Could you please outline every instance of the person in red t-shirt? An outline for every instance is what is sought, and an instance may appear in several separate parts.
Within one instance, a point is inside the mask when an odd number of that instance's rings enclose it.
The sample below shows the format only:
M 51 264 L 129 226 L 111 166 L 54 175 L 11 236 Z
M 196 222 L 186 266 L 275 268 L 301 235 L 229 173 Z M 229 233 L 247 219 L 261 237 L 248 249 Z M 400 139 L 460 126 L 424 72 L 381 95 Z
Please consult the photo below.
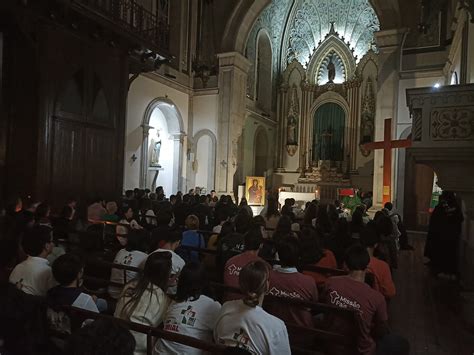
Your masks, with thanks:
M 230 287 L 239 288 L 239 276 L 241 269 L 249 263 L 257 260 L 264 261 L 257 255 L 263 243 L 263 237 L 259 226 L 253 226 L 244 236 L 244 252 L 229 259 L 225 264 L 223 277 L 225 285 Z M 241 299 L 243 295 L 236 293 L 226 293 L 224 297 L 224 301 L 228 301 L 232 300 Z
M 366 271 L 374 276 L 374 282 L 372 286 L 374 289 L 378 291 L 387 299 L 394 297 L 396 293 L 396 289 L 392 277 L 389 265 L 384 261 L 374 257 L 374 251 L 377 246 L 379 239 L 375 228 L 369 225 L 361 232 L 361 242 L 366 247 L 370 257 L 370 261 Z
M 296 267 L 299 260 L 299 244 L 297 239 L 293 237 L 286 237 L 277 245 L 277 249 L 281 265 L 276 265 L 274 270 L 270 273 L 270 289 L 269 294 L 274 296 L 291 298 L 306 301 L 316 302 L 318 299 L 318 292 L 316 283 L 312 277 L 299 273 Z M 313 320 L 310 310 L 297 306 L 283 305 L 280 303 L 270 303 L 268 306 L 268 311 L 286 322 L 308 327 L 313 327 Z
M 301 259 L 302 265 L 312 265 L 332 269 L 337 269 L 337 261 L 332 251 L 321 247 L 321 243 L 314 230 L 308 228 L 304 228 L 301 233 L 300 239 L 301 255 Z M 327 279 L 325 275 L 321 273 L 312 271 L 303 271 L 303 274 L 310 276 L 314 279 L 319 289 L 323 287 Z
M 371 355 L 375 354 L 376 348 L 376 341 L 372 338 L 372 334 L 376 333 L 382 335 L 388 334 L 388 327 L 387 323 L 388 319 L 386 304 L 385 300 L 381 293 L 372 289 L 365 281 L 366 270 L 370 260 L 369 254 L 365 248 L 359 245 L 355 245 L 347 251 L 345 261 L 346 265 L 349 270 L 349 276 L 330 277 L 326 283 L 325 302 L 341 308 L 357 310 L 358 316 L 359 335 L 357 349 L 359 354 L 366 355 Z M 348 324 L 340 319 L 335 318 L 330 329 L 338 330 L 338 332 L 349 332 Z

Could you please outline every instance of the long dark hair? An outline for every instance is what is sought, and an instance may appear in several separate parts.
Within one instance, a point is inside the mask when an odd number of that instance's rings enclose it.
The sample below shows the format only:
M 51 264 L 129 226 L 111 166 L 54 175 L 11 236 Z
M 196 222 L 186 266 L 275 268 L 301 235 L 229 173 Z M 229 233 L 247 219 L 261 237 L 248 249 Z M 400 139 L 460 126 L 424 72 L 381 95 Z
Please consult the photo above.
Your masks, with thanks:
M 312 225 L 312 221 L 316 218 L 316 216 L 318 208 L 316 203 L 314 202 L 310 202 L 304 212 L 304 218 L 303 223 L 306 225 Z
M 176 302 L 184 302 L 188 300 L 193 301 L 197 300 L 201 295 L 203 291 L 207 286 L 208 280 L 206 272 L 203 264 L 196 262 L 188 262 L 183 268 L 180 273 L 179 281 L 178 281 L 176 297 L 175 298 Z
M 301 261 L 303 265 L 312 264 L 316 264 L 322 259 L 324 255 L 324 251 L 321 245 L 321 242 L 314 229 L 308 227 L 304 227 L 301 232 L 300 235 Z
M 235 227 L 234 223 L 230 221 L 226 221 L 222 226 L 221 230 L 219 234 L 217 234 L 217 237 L 213 245 L 213 246 L 217 246 L 219 240 L 226 236 L 231 234 L 231 233 L 235 232 Z
M 171 271 L 172 261 L 172 257 L 171 253 L 166 251 L 167 252 L 156 252 L 149 255 L 146 261 L 143 273 L 142 274 L 134 286 L 127 287 L 125 293 L 121 296 L 130 298 L 125 304 L 122 310 L 122 314 L 129 320 L 141 298 L 146 290 L 150 291 L 150 302 L 151 300 L 153 287 L 158 286 L 164 293 L 166 291 Z
M 268 291 L 267 286 L 267 282 L 269 275 L 269 271 L 268 267 L 265 262 L 258 260 L 249 263 L 242 269 L 239 275 L 239 285 L 241 290 L 244 295 L 243 301 L 247 306 L 252 307 L 256 307 L 259 303 L 259 298 Z
M 278 205 L 277 201 L 273 198 L 269 198 L 268 201 L 268 205 L 267 210 L 265 216 L 268 219 L 273 216 L 280 216 L 280 214 L 278 210 Z

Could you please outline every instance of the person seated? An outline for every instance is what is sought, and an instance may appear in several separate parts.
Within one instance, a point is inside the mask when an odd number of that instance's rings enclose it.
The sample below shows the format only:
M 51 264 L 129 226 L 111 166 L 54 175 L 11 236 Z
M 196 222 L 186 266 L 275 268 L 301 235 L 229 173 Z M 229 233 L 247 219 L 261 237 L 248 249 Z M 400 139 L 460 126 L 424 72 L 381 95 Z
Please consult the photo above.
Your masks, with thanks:
M 93 200 L 91 205 L 88 206 L 87 211 L 87 217 L 89 222 L 91 222 L 102 221 L 105 214 L 107 214 L 107 211 L 104 206 L 105 201 L 102 198 L 98 197 L 97 198 Z
M 52 273 L 58 285 L 48 290 L 47 295 L 48 304 L 53 308 L 57 306 L 71 306 L 98 313 L 100 308 L 106 311 L 106 305 L 105 301 L 82 292 L 81 286 L 84 269 L 84 264 L 79 256 L 69 253 L 61 256 L 56 259 L 52 266 Z
M 114 201 L 108 201 L 106 204 L 106 214 L 104 214 L 103 219 L 104 221 L 115 222 L 115 223 L 119 222 L 119 216 L 117 215 L 118 207 L 116 202 Z
M 191 262 L 185 265 L 181 272 L 178 284 L 177 291 L 174 301 L 169 306 L 164 318 L 164 330 L 183 335 L 189 336 L 207 342 L 211 342 L 214 327 L 221 308 L 221 304 L 202 294 L 208 283 L 206 272 L 202 264 Z M 187 346 L 175 342 L 159 339 L 154 349 L 154 354 L 205 354 L 204 351 Z
M 52 228 L 51 220 L 50 219 L 50 215 L 51 209 L 49 205 L 45 203 L 42 203 L 37 206 L 35 213 L 35 225 L 46 226 Z
M 250 262 L 258 260 L 263 262 L 264 260 L 258 256 L 258 254 L 263 242 L 263 237 L 259 226 L 253 226 L 244 236 L 244 242 L 245 246 L 244 252 L 229 259 L 225 265 L 223 276 L 224 284 L 234 288 L 239 288 L 239 276 L 241 269 Z M 226 292 L 224 299 L 229 300 L 241 299 L 243 295 L 236 293 Z
M 286 237 L 277 244 L 277 249 L 280 261 L 280 265 L 275 265 L 274 269 L 270 274 L 270 287 L 269 294 L 278 297 L 291 298 L 305 301 L 318 302 L 318 290 L 315 280 L 311 277 L 298 272 L 297 267 L 299 260 L 299 244 L 297 239 L 292 237 Z M 282 307 L 281 303 L 272 302 L 268 306 L 268 311 L 272 314 L 287 322 L 307 327 L 312 327 L 314 326 L 310 310 L 297 306 L 289 306 Z
M 13 355 L 19 354 L 24 355 L 30 355 L 49 354 L 47 333 L 46 335 L 47 324 L 45 315 L 47 308 L 44 297 L 35 296 L 22 292 L 13 284 L 8 281 L 8 276 L 16 262 L 18 251 L 18 246 L 15 240 L 0 238 L 0 350 L 0 354 Z
M 216 260 L 218 269 L 223 269 L 227 261 L 232 257 L 241 253 L 244 249 L 244 235 L 250 228 L 252 224 L 252 218 L 244 210 L 243 212 L 239 212 L 235 219 L 234 223 L 235 227 L 235 232 L 227 235 L 225 237 L 221 237 L 217 245 L 217 253 Z
M 242 269 L 239 275 L 239 284 L 241 291 L 244 295 L 243 299 L 226 302 L 222 307 L 218 317 L 214 331 L 214 340 L 218 343 L 228 346 L 242 348 L 254 354 L 263 354 L 282 355 L 291 354 L 288 335 L 286 327 L 282 320 L 270 314 L 263 310 L 262 305 L 265 295 L 269 290 L 269 275 L 270 271 L 266 263 L 258 260 L 249 263 Z
M 162 236 L 164 243 L 161 247 L 151 253 L 150 256 L 157 252 L 170 252 L 172 259 L 171 273 L 167 292 L 170 294 L 176 294 L 177 286 L 177 280 L 181 271 L 185 264 L 185 261 L 174 251 L 179 247 L 181 240 L 181 233 L 176 230 L 169 230 L 164 234 Z
M 286 215 L 282 215 L 278 222 L 276 229 L 273 233 L 272 238 L 272 239 L 275 243 L 279 243 L 279 241 L 287 237 L 297 237 L 297 235 L 293 230 L 293 224 L 290 218 Z
M 267 205 L 265 206 L 266 210 L 264 213 L 262 209 L 261 214 L 264 218 L 266 225 L 267 234 L 267 238 L 271 238 L 273 234 L 273 232 L 277 227 L 280 217 L 281 216 L 279 211 L 278 210 L 278 202 L 276 199 L 269 197 L 267 201 Z
M 312 265 L 332 269 L 338 269 L 337 261 L 332 250 L 322 248 L 320 240 L 313 229 L 305 227 L 302 231 L 300 236 L 301 264 L 304 265 Z M 304 270 L 303 274 L 310 276 L 314 279 L 319 289 L 322 288 L 327 280 L 327 276 L 319 272 Z
M 357 310 L 358 317 L 359 335 L 357 343 L 357 350 L 359 354 L 367 355 L 371 355 L 375 354 L 376 348 L 376 342 L 372 335 L 377 334 L 384 335 L 388 333 L 388 328 L 387 323 L 388 319 L 386 303 L 382 294 L 375 290 L 365 283 L 365 279 L 366 271 L 370 261 L 370 256 L 366 249 L 362 246 L 358 245 L 353 245 L 347 252 L 345 258 L 345 263 L 350 273 L 346 276 L 331 277 L 326 282 L 326 290 L 323 298 L 327 303 L 340 308 Z M 340 318 L 334 318 L 331 323 L 330 329 L 337 329 L 338 332 L 346 333 L 350 332 L 348 323 Z M 333 345 L 337 348 L 337 343 Z
M 366 271 L 374 276 L 374 281 L 373 288 L 378 291 L 387 299 L 393 298 L 396 293 L 396 289 L 392 277 L 389 265 L 384 261 L 374 257 L 374 251 L 377 247 L 379 242 L 379 238 L 375 229 L 372 225 L 368 225 L 361 233 L 361 239 L 362 245 L 366 247 L 370 257 L 370 261 Z
M 239 210 L 243 209 L 244 210 L 248 213 L 250 217 L 253 217 L 253 212 L 251 208 L 248 204 L 248 202 L 246 198 L 244 197 L 242 197 L 240 202 L 239 205 Z
M 73 355 L 133 355 L 136 343 L 130 331 L 118 322 L 108 318 L 101 318 L 92 322 L 77 330 L 68 340 L 64 354 Z
M 68 241 L 71 236 L 74 232 L 72 224 L 72 220 L 74 219 L 75 211 L 73 208 L 68 205 L 64 205 L 61 212 L 60 216 L 54 220 L 53 225 L 53 234 L 55 239 L 62 239 Z
M 168 209 L 161 209 L 158 213 L 156 218 L 157 226 L 152 230 L 151 235 L 151 239 L 150 250 L 153 251 L 161 247 L 165 242 L 163 239 L 163 235 L 167 235 L 167 234 L 171 227 L 173 223 L 173 217 L 172 210 Z
M 51 229 L 47 227 L 36 226 L 27 230 L 23 236 L 22 245 L 24 252 L 28 255 L 27 259 L 22 262 L 15 267 L 9 277 L 9 282 L 16 285 L 18 289 L 28 294 L 39 296 L 45 296 L 48 290 L 56 285 L 52 272 L 47 259 L 48 255 L 52 252 L 54 245 Z
M 123 236 L 128 234 L 130 230 L 137 229 L 144 229 L 134 218 L 134 213 L 131 207 L 124 207 L 121 211 L 120 216 L 119 225 L 116 226 L 116 232 L 117 238 L 121 246 L 125 246 L 127 242 L 127 238 Z
M 148 229 L 150 229 L 157 225 L 155 211 L 154 213 L 153 206 L 153 202 L 150 198 L 145 198 L 140 201 L 139 216 L 139 220 L 141 225 Z
M 148 256 L 146 253 L 147 249 L 147 233 L 142 230 L 132 230 L 128 236 L 126 246 L 117 253 L 114 259 L 114 264 L 136 267 L 141 267 Z M 137 277 L 137 272 L 127 270 L 124 275 L 124 270 L 115 268 L 111 268 L 111 272 L 110 281 L 117 283 L 123 284 L 123 285 Z M 118 300 L 123 287 L 119 287 L 111 284 L 108 288 L 108 292 L 111 297 Z
M 166 294 L 172 265 L 172 256 L 170 251 L 164 252 L 157 252 L 150 254 L 146 261 L 143 272 L 138 279 L 132 281 L 126 285 L 118 301 L 114 315 L 115 317 L 152 327 L 156 327 L 163 321 L 164 315 L 171 301 Z M 132 332 L 136 341 L 135 355 L 143 355 L 147 353 L 147 338 L 146 334 L 136 332 Z
M 202 234 L 198 232 L 200 224 L 199 218 L 195 215 L 189 215 L 185 220 L 185 224 L 186 230 L 182 233 L 181 247 L 186 246 L 199 248 L 203 249 L 206 248 L 206 244 L 204 238 Z M 187 262 L 192 261 L 199 262 L 199 252 L 195 251 L 191 251 L 183 248 L 179 248 L 177 253 Z

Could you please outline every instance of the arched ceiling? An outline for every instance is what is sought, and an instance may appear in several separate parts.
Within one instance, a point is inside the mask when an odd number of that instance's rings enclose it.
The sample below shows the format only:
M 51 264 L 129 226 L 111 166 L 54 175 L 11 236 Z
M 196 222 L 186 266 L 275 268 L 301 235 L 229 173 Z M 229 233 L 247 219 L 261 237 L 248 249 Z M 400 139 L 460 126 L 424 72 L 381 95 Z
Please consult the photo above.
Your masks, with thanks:
M 304 64 L 309 60 L 314 49 L 316 49 L 330 31 L 332 21 L 336 31 L 345 42 L 350 42 L 349 47 L 354 50 L 354 55 L 360 59 L 369 49 L 370 45 L 373 40 L 374 32 L 379 30 L 379 22 L 375 12 L 367 0 L 304 0 L 296 5 L 295 13 L 290 20 L 288 42 L 283 44 L 287 51 L 281 54 L 290 59 L 294 56 L 300 63 Z
M 251 30 L 247 41 L 247 56 L 251 59 L 254 54 L 254 50 L 258 33 L 263 29 L 269 34 L 273 49 L 274 68 L 283 70 L 291 60 L 296 59 L 305 66 L 313 52 L 321 43 L 329 32 L 333 21 L 335 29 L 353 51 L 354 55 L 360 60 L 369 49 L 373 40 L 374 32 L 380 29 L 379 21 L 375 12 L 368 0 L 273 0 L 261 13 Z

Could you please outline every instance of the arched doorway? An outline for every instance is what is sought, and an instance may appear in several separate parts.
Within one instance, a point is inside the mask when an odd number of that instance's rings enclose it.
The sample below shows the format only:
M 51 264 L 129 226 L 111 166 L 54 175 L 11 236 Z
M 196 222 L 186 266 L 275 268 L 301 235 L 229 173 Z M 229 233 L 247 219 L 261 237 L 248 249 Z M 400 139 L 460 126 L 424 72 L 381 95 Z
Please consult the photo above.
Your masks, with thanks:
M 193 145 L 194 160 L 192 162 L 192 170 L 194 173 L 194 183 L 191 187 L 196 187 L 205 188 L 207 192 L 209 192 L 216 187 L 215 186 L 216 151 L 217 139 L 213 132 L 207 129 L 203 129 L 196 133 L 193 139 L 194 144 Z
M 268 168 L 268 161 L 269 157 L 268 150 L 268 139 L 266 131 L 264 128 L 260 127 L 255 133 L 254 154 L 254 176 L 266 176 Z
M 321 160 L 336 161 L 344 161 L 344 144 L 345 122 L 345 111 L 338 103 L 329 102 L 321 105 L 316 111 L 314 116 L 313 131 L 312 159 L 315 163 Z
M 172 101 L 167 98 L 156 98 L 150 103 L 145 111 L 142 127 L 143 127 L 143 141 L 141 149 L 140 176 L 140 186 L 143 188 L 148 188 L 152 189 L 157 186 L 163 186 L 164 190 L 167 195 L 178 192 L 182 185 L 182 147 L 184 134 L 183 127 L 183 121 L 179 111 Z

